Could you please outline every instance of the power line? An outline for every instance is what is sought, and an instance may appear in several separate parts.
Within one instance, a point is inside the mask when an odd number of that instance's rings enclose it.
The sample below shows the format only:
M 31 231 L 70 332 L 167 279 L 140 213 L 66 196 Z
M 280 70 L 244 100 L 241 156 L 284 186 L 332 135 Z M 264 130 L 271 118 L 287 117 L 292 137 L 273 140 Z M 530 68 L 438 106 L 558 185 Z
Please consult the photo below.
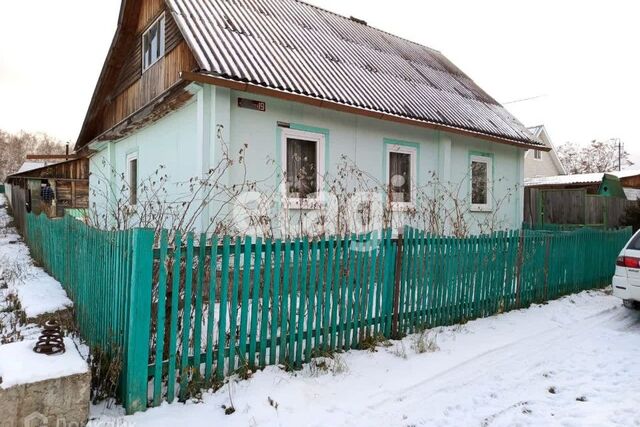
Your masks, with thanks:
M 532 100 L 548 96 L 545 94 L 542 95 L 539 95 L 531 97 L 520 99 L 510 101 L 506 102 L 503 102 L 502 105 L 506 105 L 516 103 Z

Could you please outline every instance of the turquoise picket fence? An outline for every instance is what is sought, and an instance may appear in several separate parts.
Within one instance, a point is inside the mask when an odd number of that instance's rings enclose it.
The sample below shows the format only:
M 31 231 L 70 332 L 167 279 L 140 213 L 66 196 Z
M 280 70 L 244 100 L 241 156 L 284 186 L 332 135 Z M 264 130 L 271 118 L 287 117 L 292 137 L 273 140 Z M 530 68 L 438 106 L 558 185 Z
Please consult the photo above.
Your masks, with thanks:
M 90 345 L 111 348 L 123 360 L 119 395 L 129 413 L 168 401 L 188 398 L 194 391 L 214 386 L 233 373 L 244 374 L 275 363 L 295 370 L 315 356 L 362 347 L 382 337 L 393 338 L 424 328 L 449 325 L 542 302 L 573 292 L 609 285 L 617 254 L 631 234 L 631 229 L 558 231 L 519 230 L 466 238 L 434 236 L 408 227 L 398 238 L 389 231 L 340 237 L 283 239 L 237 238 L 161 232 L 159 236 L 146 229 L 116 232 L 98 231 L 68 217 L 57 221 L 28 215 L 27 240 L 36 259 L 62 283 L 74 301 L 79 329 Z

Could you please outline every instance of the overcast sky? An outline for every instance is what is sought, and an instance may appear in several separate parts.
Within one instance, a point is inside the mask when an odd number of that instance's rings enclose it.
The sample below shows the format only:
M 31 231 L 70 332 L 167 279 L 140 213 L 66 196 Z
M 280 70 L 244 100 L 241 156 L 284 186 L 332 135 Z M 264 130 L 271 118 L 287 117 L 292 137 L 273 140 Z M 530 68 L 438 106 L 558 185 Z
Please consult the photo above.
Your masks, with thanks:
M 571 141 L 585 143 L 592 139 L 621 138 L 636 160 L 640 163 L 640 93 L 639 6 L 628 0 L 589 1 L 555 0 L 520 1 L 494 0 L 450 0 L 446 1 L 406 0 L 383 1 L 361 0 L 310 0 L 314 4 L 342 14 L 363 19 L 373 26 L 439 50 L 528 126 L 545 123 L 555 144 Z M 0 110 L 0 129 L 42 131 L 64 140 L 75 141 L 116 26 L 120 0 L 2 0 L 2 23 L 0 27 Z M 508 102 L 531 97 L 540 97 L 533 100 L 514 103 Z

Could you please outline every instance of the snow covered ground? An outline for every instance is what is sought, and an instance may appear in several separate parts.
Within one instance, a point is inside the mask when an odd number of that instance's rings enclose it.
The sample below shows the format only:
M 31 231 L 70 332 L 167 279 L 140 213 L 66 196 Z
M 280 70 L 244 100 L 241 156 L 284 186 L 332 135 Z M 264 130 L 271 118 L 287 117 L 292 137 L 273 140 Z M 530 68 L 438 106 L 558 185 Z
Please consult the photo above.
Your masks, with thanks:
M 47 274 L 42 268 L 35 266 L 29 254 L 29 249 L 15 229 L 11 224 L 12 218 L 8 215 L 5 196 L 0 194 L 0 344 L 4 344 L 38 337 L 41 330 L 37 325 L 28 322 L 29 319 L 48 313 L 53 313 L 64 308 L 72 306 L 72 302 L 67 296 L 60 283 Z
M 4 294 L 15 294 L 27 318 L 34 318 L 42 314 L 51 313 L 72 306 L 72 302 L 67 296 L 60 283 L 47 274 L 42 268 L 35 266 L 29 254 L 29 250 L 15 229 L 9 225 L 12 219 L 7 212 L 5 196 L 0 195 L 0 279 L 6 288 Z
M 7 212 L 5 196 L 0 195 L 0 389 L 6 389 L 15 385 L 29 383 L 86 372 L 88 367 L 81 350 L 88 351 L 77 339 L 65 338 L 66 351 L 63 355 L 49 356 L 33 353 L 33 348 L 42 330 L 40 326 L 29 321 L 38 316 L 59 311 L 72 306 L 72 302 L 67 296 L 60 283 L 46 273 L 42 268 L 35 266 L 29 254 L 29 250 L 11 223 L 12 219 Z M 5 421 L 0 413 L 0 426 Z
M 464 325 L 438 329 L 379 346 L 376 351 L 352 351 L 340 355 L 326 366 L 316 362 L 293 374 L 272 366 L 257 373 L 248 381 L 233 380 L 215 393 L 205 394 L 201 403 L 168 404 L 128 417 L 102 407 L 93 408 L 93 426 L 124 425 L 147 426 L 211 426 L 548 426 L 640 426 L 640 380 L 640 312 L 624 309 L 619 300 L 603 293 L 593 291 L 571 296 L 543 305 L 470 322 Z M 225 416 L 225 408 L 235 407 L 235 412 Z

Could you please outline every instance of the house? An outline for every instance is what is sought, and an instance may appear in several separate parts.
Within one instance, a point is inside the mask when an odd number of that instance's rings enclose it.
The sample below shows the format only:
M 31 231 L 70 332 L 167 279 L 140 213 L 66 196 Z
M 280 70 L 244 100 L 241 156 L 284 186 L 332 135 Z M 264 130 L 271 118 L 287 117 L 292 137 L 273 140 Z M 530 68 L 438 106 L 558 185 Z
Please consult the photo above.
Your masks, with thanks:
M 89 201 L 89 160 L 85 158 L 75 158 L 55 163 L 26 161 L 17 172 L 7 177 L 5 186 L 8 200 L 19 229 L 24 232 L 24 218 L 27 210 L 39 214 L 45 211 L 41 198 L 41 192 L 42 186 L 49 184 L 53 192 L 54 200 L 51 207 L 46 213 L 51 217 L 62 217 L 70 210 L 87 209 Z
M 627 208 L 633 205 L 640 197 L 640 170 L 626 170 L 603 173 L 594 173 L 531 178 L 525 179 L 524 222 L 536 226 L 542 224 L 564 224 L 615 227 L 623 225 L 621 221 Z
M 281 202 L 305 212 L 320 209 L 313 194 L 329 189 L 329 176 L 337 176 L 339 164 L 347 157 L 372 179 L 389 186 L 394 210 L 408 212 L 419 204 L 419 189 L 436 179 L 455 189 L 464 200 L 465 214 L 475 225 L 492 216 L 499 216 L 503 228 L 519 227 L 522 221 L 524 155 L 527 150 L 549 151 L 543 143 L 440 52 L 373 28 L 361 19 L 344 17 L 297 0 L 256 0 L 251 2 L 212 0 L 123 0 L 117 29 L 76 144 L 76 152 L 90 157 L 91 208 L 107 212 L 124 200 L 132 210 L 143 200 L 141 182 L 162 168 L 164 200 L 182 207 L 186 183 L 206 176 L 229 153 L 243 152 L 243 165 L 232 164 L 222 180 L 230 186 L 249 179 L 280 190 Z M 193 228 L 208 231 L 222 200 L 207 203 Z M 93 198 L 97 194 L 108 194 L 108 198 Z
M 532 178 L 550 176 L 566 175 L 566 171 L 557 154 L 556 148 L 550 138 L 547 130 L 544 125 L 536 126 L 527 128 L 532 134 L 540 139 L 544 145 L 551 149 L 546 152 L 541 150 L 535 149 L 528 150 L 525 155 L 525 160 L 524 173 L 525 179 Z
M 613 171 L 605 173 L 594 173 L 525 178 L 525 186 L 528 188 L 534 188 L 543 190 L 584 189 L 587 194 L 604 196 L 625 198 L 629 200 L 636 200 L 640 194 L 640 170 L 634 169 L 621 171 Z

